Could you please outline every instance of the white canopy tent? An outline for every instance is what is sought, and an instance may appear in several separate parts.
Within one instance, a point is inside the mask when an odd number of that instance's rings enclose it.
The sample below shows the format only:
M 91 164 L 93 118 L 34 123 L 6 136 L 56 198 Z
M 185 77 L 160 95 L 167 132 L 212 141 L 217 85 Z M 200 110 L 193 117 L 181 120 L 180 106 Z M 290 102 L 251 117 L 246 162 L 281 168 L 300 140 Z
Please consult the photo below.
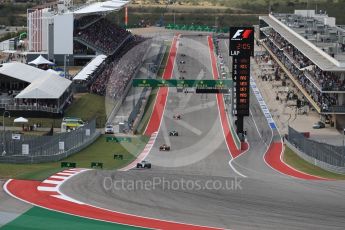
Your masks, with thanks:
M 73 79 L 74 80 L 86 80 L 89 76 L 90 75 L 96 70 L 98 66 L 102 64 L 102 63 L 106 58 L 108 56 L 104 55 L 98 55 L 85 66 Z
M 68 89 L 72 82 L 65 78 L 61 77 L 56 73 L 49 71 L 45 71 L 32 66 L 27 65 L 22 63 L 14 62 L 3 64 L 0 68 L 0 74 L 14 78 L 23 81 L 31 83 L 14 98 L 19 99 L 57 99 Z
M 32 65 L 36 65 L 36 66 L 45 64 L 48 65 L 55 65 L 54 63 L 48 60 L 41 55 L 39 56 L 34 60 L 28 63 L 28 64 Z
M 28 121 L 29 120 L 23 117 L 19 117 L 19 118 L 14 119 L 14 123 L 27 123 Z

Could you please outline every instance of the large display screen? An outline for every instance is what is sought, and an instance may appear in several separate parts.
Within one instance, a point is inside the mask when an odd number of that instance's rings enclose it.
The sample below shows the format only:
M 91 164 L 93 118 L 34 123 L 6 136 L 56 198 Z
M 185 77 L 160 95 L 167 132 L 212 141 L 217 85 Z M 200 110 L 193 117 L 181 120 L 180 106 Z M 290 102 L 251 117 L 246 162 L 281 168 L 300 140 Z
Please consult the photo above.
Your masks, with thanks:
M 250 57 L 234 57 L 233 60 L 233 79 L 236 85 L 235 90 L 236 88 L 235 98 L 236 102 L 235 103 L 236 107 L 235 110 L 235 114 L 238 116 L 249 116 L 250 82 Z

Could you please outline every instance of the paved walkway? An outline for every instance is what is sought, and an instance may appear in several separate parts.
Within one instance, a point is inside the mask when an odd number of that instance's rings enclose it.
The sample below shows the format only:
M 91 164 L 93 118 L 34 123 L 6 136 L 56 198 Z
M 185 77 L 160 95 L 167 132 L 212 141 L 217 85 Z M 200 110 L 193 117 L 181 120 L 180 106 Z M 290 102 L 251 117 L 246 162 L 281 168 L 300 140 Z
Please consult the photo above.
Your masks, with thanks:
M 307 106 L 303 110 L 306 112 L 303 114 L 296 109 L 296 100 L 285 101 L 287 91 L 292 90 L 302 99 L 302 95 L 289 79 L 282 74 L 281 77 L 286 79 L 287 86 L 283 87 L 282 84 L 282 80 L 277 81 L 272 78 L 267 80 L 258 76 L 268 72 L 268 76 L 274 75 L 272 70 L 271 72 L 271 65 L 259 61 L 258 63 L 252 58 L 251 65 L 252 69 L 251 70 L 252 75 L 266 102 L 270 109 L 272 115 L 275 120 L 281 134 L 287 134 L 289 125 L 296 130 L 300 132 L 310 132 L 310 138 L 319 141 L 335 145 L 343 145 L 344 136 L 337 130 L 329 125 L 326 125 L 326 128 L 322 129 L 312 129 L 313 125 L 320 120 L 320 115 L 313 109 Z M 256 46 L 256 51 L 262 51 L 264 48 Z M 279 96 L 279 100 L 276 99 L 277 95 Z

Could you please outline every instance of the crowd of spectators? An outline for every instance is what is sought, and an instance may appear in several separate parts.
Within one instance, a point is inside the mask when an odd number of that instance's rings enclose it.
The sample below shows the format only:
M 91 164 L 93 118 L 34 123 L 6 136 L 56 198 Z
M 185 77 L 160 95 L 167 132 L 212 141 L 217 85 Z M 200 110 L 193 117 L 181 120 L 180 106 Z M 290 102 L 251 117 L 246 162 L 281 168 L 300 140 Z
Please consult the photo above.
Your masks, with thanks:
M 324 91 L 336 91 L 345 90 L 345 79 L 337 74 L 327 71 L 323 71 L 315 65 L 299 51 L 295 47 L 291 45 L 278 33 L 272 30 L 266 31 L 269 35 L 270 39 L 278 49 L 284 52 L 287 56 L 291 58 L 296 66 L 300 69 L 302 69 L 309 66 L 313 66 L 312 69 L 305 69 L 304 74 L 312 81 L 313 81 L 321 87 L 318 87 Z
M 268 33 L 271 40 L 277 47 L 278 49 L 283 50 L 286 55 L 291 58 L 296 66 L 300 69 L 304 68 L 313 64 L 310 60 L 297 49 L 293 46 L 284 38 L 278 33 L 271 29 Z
M 114 99 L 117 99 L 122 97 L 126 87 L 134 75 L 142 60 L 150 44 L 150 41 L 141 42 L 139 37 L 130 44 L 114 59 L 106 62 L 101 66 L 97 70 L 92 77 L 94 78 L 93 82 L 90 87 L 90 91 L 97 94 L 102 95 L 106 95 Z
M 334 106 L 338 104 L 338 94 L 322 93 L 310 80 L 305 73 L 306 70 L 302 70 L 297 67 L 285 54 L 283 50 L 277 47 L 276 43 L 272 42 L 271 40 L 267 39 L 265 43 L 276 56 L 289 71 L 306 91 L 323 111 L 328 111 L 330 107 Z
M 107 96 L 112 98 L 116 100 L 122 97 L 128 84 L 134 76 L 138 68 L 140 68 L 142 62 L 145 54 L 151 43 L 149 39 L 148 41 L 143 42 L 136 46 L 130 50 L 117 62 L 112 71 L 107 84 Z
M 118 48 L 127 38 L 131 36 L 131 33 L 125 29 L 119 27 L 111 23 L 104 18 L 92 24 L 84 29 L 76 30 L 75 35 L 78 38 L 91 45 L 96 47 L 104 53 L 109 55 L 114 53 Z
M 90 55 L 94 55 L 95 53 L 96 52 L 91 49 L 90 49 L 84 45 L 81 44 L 77 42 L 74 42 L 73 47 L 73 53 L 76 54 L 81 55 L 79 54 Z
M 312 66 L 314 67 L 310 70 L 306 70 L 305 73 L 307 75 L 314 78 L 318 83 L 321 87 L 323 91 L 340 91 L 340 90 L 344 91 L 345 89 L 345 80 L 340 77 L 339 75 L 335 74 L 336 73 L 322 71 L 321 69 L 316 66 Z

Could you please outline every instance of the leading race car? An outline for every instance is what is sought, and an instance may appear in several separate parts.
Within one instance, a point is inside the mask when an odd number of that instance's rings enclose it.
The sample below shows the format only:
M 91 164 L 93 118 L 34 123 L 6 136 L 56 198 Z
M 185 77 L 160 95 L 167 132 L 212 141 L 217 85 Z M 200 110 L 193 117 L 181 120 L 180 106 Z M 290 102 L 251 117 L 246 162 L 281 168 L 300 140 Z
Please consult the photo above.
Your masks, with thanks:
M 150 163 L 147 161 L 142 161 L 138 163 L 137 164 L 136 168 L 146 168 L 150 169 L 151 167 L 151 163 Z
M 178 132 L 174 130 L 169 132 L 169 136 L 179 136 Z
M 169 146 L 165 144 L 164 144 L 160 146 L 159 149 L 161 151 L 170 151 L 170 146 Z

